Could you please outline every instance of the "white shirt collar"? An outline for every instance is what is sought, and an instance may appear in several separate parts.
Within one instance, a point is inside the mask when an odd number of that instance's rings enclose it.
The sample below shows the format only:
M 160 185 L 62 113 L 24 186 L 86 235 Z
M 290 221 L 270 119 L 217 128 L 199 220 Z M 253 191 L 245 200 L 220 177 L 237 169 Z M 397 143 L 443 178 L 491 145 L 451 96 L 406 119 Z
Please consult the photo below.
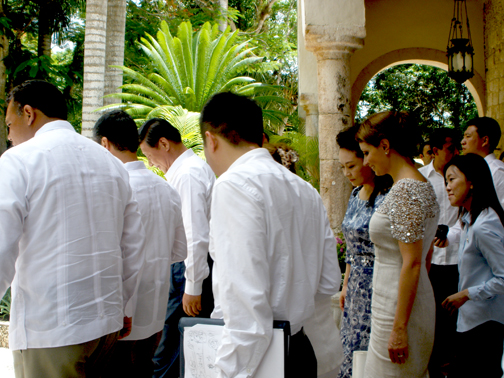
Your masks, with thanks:
M 124 166 L 127 171 L 132 171 L 136 170 L 147 169 L 142 161 L 138 160 L 139 161 L 135 161 L 124 163 Z
M 246 163 L 250 160 L 252 159 L 261 158 L 268 158 L 272 159 L 271 155 L 267 149 L 263 148 L 255 148 L 250 151 L 247 152 L 241 156 L 232 163 L 228 169 L 229 170 L 233 169 L 233 168 Z
M 75 131 L 75 130 L 71 124 L 67 121 L 63 120 L 59 120 L 55 121 L 49 122 L 43 125 L 35 134 L 35 136 L 37 136 L 47 132 L 59 129 L 66 129 L 70 130 Z
M 174 172 L 180 167 L 185 160 L 191 157 L 196 154 L 191 150 L 193 149 L 189 149 L 183 153 L 179 156 L 177 158 L 173 163 L 168 170 L 167 174 Z
M 496 155 L 495 157 L 494 153 L 492 153 L 488 154 L 484 159 L 488 162 L 486 163 L 489 163 L 493 161 L 497 160 Z

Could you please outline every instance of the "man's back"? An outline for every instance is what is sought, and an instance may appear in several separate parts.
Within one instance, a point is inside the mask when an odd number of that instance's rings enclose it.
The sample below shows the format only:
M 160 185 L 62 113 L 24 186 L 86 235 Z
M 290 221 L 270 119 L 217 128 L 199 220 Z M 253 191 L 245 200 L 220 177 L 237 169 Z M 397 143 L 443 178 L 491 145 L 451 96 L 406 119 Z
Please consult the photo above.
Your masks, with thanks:
M 140 253 L 144 239 L 140 217 L 129 186 L 127 173 L 120 162 L 97 144 L 75 133 L 70 124 L 64 121 L 46 123 L 32 139 L 6 152 L 0 160 L 1 183 L 0 214 L 0 292 L 4 292 L 13 278 L 12 289 L 11 349 L 54 347 L 82 343 L 122 329 L 123 309 L 133 293 L 142 263 Z M 12 266 L 15 260 L 16 276 Z
M 214 262 L 216 309 L 213 317 L 223 316 L 228 331 L 224 333 L 222 345 L 218 353 L 217 364 L 227 376 L 235 376 L 242 372 L 234 371 L 235 367 L 248 366 L 255 370 L 270 342 L 272 320 L 290 320 L 292 334 L 298 333 L 306 320 L 313 314 L 315 295 L 333 295 L 339 288 L 341 276 L 338 264 L 335 240 L 319 195 L 311 186 L 273 160 L 266 149 L 255 149 L 238 158 L 216 182 L 212 199 L 211 238 L 210 249 Z M 239 346 L 247 346 L 246 351 Z
M 160 177 L 147 170 L 143 162 L 137 161 L 124 164 L 130 176 L 130 183 L 142 218 L 142 222 L 146 233 L 145 252 L 145 262 L 138 291 L 132 333 L 123 340 L 137 340 L 144 339 L 163 329 L 170 285 L 170 265 L 175 262 L 183 261 L 187 254 L 186 240 L 182 218 L 180 197 L 174 188 Z

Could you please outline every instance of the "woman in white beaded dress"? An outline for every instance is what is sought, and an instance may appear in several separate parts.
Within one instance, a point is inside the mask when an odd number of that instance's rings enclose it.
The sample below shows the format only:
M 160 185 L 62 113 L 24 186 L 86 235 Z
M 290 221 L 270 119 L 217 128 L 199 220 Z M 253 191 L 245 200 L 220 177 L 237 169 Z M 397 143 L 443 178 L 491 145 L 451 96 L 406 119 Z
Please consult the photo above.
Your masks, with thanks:
M 388 194 L 372 216 L 369 227 L 371 240 L 375 246 L 375 258 L 373 286 L 371 333 L 364 376 L 368 378 L 417 378 L 428 377 L 428 365 L 434 338 L 435 306 L 433 293 L 426 269 L 432 253 L 432 242 L 436 231 L 439 212 L 435 194 L 431 185 L 416 169 L 413 161 L 419 136 L 405 113 L 387 111 L 372 115 L 361 124 L 357 137 L 366 164 L 372 168 L 376 175 L 389 174 L 395 182 Z

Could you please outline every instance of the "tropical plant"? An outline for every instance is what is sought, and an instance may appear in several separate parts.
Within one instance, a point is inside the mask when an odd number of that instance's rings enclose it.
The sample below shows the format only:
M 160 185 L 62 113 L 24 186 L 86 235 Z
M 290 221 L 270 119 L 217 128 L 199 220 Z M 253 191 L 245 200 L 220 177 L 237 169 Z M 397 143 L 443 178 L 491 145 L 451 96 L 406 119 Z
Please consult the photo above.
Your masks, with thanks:
M 289 100 L 268 93 L 277 88 L 263 84 L 248 76 L 238 76 L 239 72 L 248 66 L 263 59 L 252 54 L 253 48 L 248 48 L 248 41 L 237 43 L 238 31 L 230 32 L 229 28 L 220 34 L 217 24 L 205 23 L 199 31 L 194 32 L 189 21 L 181 23 L 178 28 L 177 36 L 173 37 L 170 32 L 167 23 L 163 21 L 157 35 L 157 39 L 148 34 L 146 38 L 142 38 L 140 45 L 154 67 L 154 72 L 144 75 L 138 71 L 124 66 L 117 66 L 131 82 L 122 86 L 123 92 L 107 95 L 109 97 L 122 99 L 123 103 L 104 106 L 97 110 L 104 110 L 114 108 L 122 108 L 140 123 L 154 116 L 158 107 L 179 105 L 188 111 L 199 112 L 208 99 L 217 92 L 230 91 L 240 94 L 251 96 L 260 104 L 275 101 L 286 105 L 290 104 Z M 275 109 L 266 109 L 263 116 L 268 120 L 284 123 L 285 114 Z
M 10 315 L 11 297 L 11 291 L 10 286 L 4 296 L 0 302 L 0 319 L 7 320 L 8 320 Z
M 290 131 L 280 135 L 270 134 L 269 138 L 271 143 L 285 143 L 295 150 L 299 156 L 299 160 L 296 164 L 296 173 L 306 181 L 310 182 L 315 189 L 320 190 L 320 179 L 318 139 L 317 137 L 310 137 L 296 131 Z

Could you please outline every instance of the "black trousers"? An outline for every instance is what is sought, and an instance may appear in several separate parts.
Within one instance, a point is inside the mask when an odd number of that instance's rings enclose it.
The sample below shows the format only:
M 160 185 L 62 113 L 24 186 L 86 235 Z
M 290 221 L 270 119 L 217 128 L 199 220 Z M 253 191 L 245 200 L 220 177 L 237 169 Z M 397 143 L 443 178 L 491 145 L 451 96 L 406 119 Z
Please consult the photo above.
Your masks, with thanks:
M 491 378 L 501 378 L 503 374 L 501 363 L 503 353 L 504 333 L 504 325 L 494 321 L 488 321 L 466 332 L 458 333 L 456 355 L 453 373 L 449 375 L 449 378 L 474 378 L 478 377 Z
M 317 362 L 313 348 L 310 341 L 302 328 L 302 330 L 290 338 L 288 359 L 287 359 L 286 378 L 317 378 Z
M 436 308 L 435 330 L 435 334 L 433 350 L 429 363 L 429 372 L 430 378 L 441 378 L 445 376 L 443 373 L 450 373 L 450 366 L 453 362 L 455 357 L 456 341 L 456 327 L 458 311 L 451 315 L 448 311 L 442 308 L 441 303 L 449 296 L 458 292 L 458 288 L 459 274 L 457 265 L 438 265 L 432 264 L 429 272 L 429 276 L 434 292 Z

